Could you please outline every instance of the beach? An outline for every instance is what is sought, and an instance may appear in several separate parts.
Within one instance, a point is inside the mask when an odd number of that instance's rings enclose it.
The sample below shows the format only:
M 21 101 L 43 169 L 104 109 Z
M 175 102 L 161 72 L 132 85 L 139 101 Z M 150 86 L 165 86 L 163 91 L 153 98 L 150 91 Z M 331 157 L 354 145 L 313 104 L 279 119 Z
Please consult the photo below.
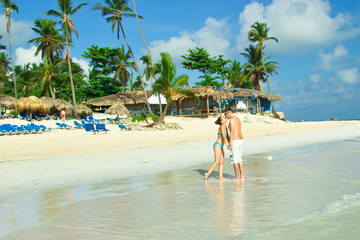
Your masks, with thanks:
M 116 125 L 112 124 L 105 125 L 111 131 L 107 134 L 87 134 L 82 129 L 72 130 L 59 129 L 48 133 L 10 136 L 0 136 L 0 163 L 3 177 L 0 192 L 0 197 L 30 191 L 37 191 L 54 187 L 91 182 L 102 181 L 122 177 L 138 176 L 186 167 L 196 164 L 208 162 L 210 164 L 213 160 L 212 145 L 217 133 L 217 127 L 214 123 L 217 118 L 213 117 L 203 119 L 168 116 L 165 121 L 179 124 L 183 128 L 178 130 L 166 130 L 162 131 L 149 129 L 141 131 L 120 131 Z M 238 114 L 242 122 L 242 129 L 245 140 L 244 154 L 269 153 L 286 148 L 360 137 L 360 121 L 352 121 L 299 122 L 295 123 L 287 122 L 276 119 L 248 114 Z M 54 129 L 58 121 L 52 120 L 38 122 Z M 14 124 L 27 124 L 23 120 L 10 119 L 2 121 Z M 67 125 L 73 125 L 72 121 L 68 120 Z
M 183 129 L 177 130 L 166 130 L 120 131 L 116 125 L 106 125 L 111 131 L 107 134 L 86 134 L 81 130 L 61 130 L 35 135 L 0 136 L 2 155 L 0 165 L 2 177 L 0 192 L 0 239 L 51 239 L 55 236 L 59 239 L 188 239 L 230 238 L 255 239 L 291 239 L 305 238 L 327 239 L 331 236 L 337 239 L 357 239 L 360 219 L 359 166 L 356 161 L 360 150 L 360 123 L 356 121 L 290 123 L 269 118 L 240 114 L 245 139 L 244 150 L 245 182 L 218 181 L 217 168 L 205 183 L 204 175 L 213 160 L 212 145 L 216 135 L 215 118 L 199 119 L 172 117 L 167 118 L 167 122 L 177 122 Z M 224 177 L 233 179 L 234 173 L 226 152 Z M 47 121 L 49 128 L 56 122 Z

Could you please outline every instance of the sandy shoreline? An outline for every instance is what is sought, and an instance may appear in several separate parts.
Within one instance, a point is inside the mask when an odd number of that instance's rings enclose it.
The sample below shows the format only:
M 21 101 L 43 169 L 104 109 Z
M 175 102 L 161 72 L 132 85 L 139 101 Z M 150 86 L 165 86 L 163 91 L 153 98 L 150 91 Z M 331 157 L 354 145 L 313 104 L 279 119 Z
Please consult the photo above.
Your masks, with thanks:
M 120 131 L 116 125 L 106 125 L 111 130 L 109 134 L 101 134 L 93 135 L 85 134 L 83 130 L 60 130 L 48 133 L 32 135 L 0 136 L 0 166 L 3 178 L 1 182 L 0 196 L 5 197 L 16 194 L 66 186 L 131 177 L 181 168 L 212 162 L 213 158 L 211 146 L 216 137 L 217 126 L 214 124 L 215 118 L 201 119 L 170 117 L 166 121 L 178 123 L 183 129 L 179 130 L 151 131 Z M 243 114 L 239 117 L 244 121 L 242 126 L 245 139 L 245 154 L 268 153 L 278 150 L 315 143 L 360 138 L 360 121 L 353 121 L 288 123 L 269 118 Z M 55 121 L 40 122 L 50 127 L 55 127 Z M 16 124 L 18 120 L 2 120 Z M 68 124 L 74 125 L 69 120 Z

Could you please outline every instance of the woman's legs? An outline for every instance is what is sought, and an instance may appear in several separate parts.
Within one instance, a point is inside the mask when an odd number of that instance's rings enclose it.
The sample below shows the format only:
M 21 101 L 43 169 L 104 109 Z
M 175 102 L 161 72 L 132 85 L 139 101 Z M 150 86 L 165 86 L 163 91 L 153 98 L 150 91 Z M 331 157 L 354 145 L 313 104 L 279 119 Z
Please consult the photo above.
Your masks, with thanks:
M 214 148 L 214 156 L 215 160 L 210 167 L 207 173 L 205 173 L 205 180 L 207 180 L 207 179 L 218 164 L 220 163 L 222 152 L 221 146 L 219 144 L 215 144 L 217 145 L 214 145 L 213 150 Z
M 221 153 L 219 163 L 219 180 L 225 180 L 225 178 L 223 178 L 223 174 L 224 162 L 224 149 L 221 149 Z

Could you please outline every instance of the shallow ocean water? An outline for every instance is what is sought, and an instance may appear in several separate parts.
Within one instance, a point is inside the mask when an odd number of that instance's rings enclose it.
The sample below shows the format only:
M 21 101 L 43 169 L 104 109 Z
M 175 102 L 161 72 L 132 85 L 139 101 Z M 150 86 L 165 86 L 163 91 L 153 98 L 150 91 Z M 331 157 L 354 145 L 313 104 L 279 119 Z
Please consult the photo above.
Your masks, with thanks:
M 211 158 L 207 164 L 166 172 L 156 175 L 141 176 L 128 179 L 122 179 L 64 189 L 55 189 L 44 192 L 26 194 L 5 202 L 0 201 L 0 239 L 225 239 L 358 239 L 360 233 L 360 140 L 351 140 L 327 143 L 289 149 L 271 153 L 272 161 L 267 160 L 268 154 L 246 156 L 244 164 L 246 181 L 237 183 L 232 181 L 218 182 L 216 170 L 207 182 L 203 181 L 204 175 L 211 163 Z M 233 178 L 233 170 L 228 160 L 225 164 L 225 177 Z

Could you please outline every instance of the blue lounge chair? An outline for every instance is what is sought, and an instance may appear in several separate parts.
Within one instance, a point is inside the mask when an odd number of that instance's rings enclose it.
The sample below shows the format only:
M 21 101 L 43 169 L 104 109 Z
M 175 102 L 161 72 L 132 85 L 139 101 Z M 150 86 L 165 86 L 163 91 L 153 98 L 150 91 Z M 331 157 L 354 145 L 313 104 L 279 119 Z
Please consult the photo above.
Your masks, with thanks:
M 83 129 L 85 124 L 86 123 L 80 123 L 76 121 L 74 121 L 74 124 L 76 128 L 78 128 Z
M 107 133 L 109 130 L 110 129 L 106 129 L 105 124 L 101 124 L 100 123 L 96 124 L 96 130 L 100 131 L 98 132 L 103 132 Z
M 97 123 L 101 121 L 98 121 L 100 120 L 94 119 L 92 115 L 89 115 L 88 117 L 88 121 L 93 123 Z
M 3 124 L 2 127 L 2 129 L 6 131 L 8 133 L 6 134 L 12 135 L 16 134 L 20 134 L 20 132 L 12 126 L 9 124 Z
M 20 113 L 19 115 L 21 119 L 23 119 L 28 121 L 32 121 L 35 119 L 29 118 L 23 113 Z
M 64 129 L 70 129 L 73 127 L 71 126 L 70 126 L 64 123 L 55 123 L 59 128 Z
M 33 123 L 31 123 L 27 125 L 32 129 L 34 133 L 43 133 L 43 130 L 37 125 Z
M 99 132 L 99 131 L 95 129 L 93 124 L 89 123 L 88 123 L 86 124 L 85 125 L 85 132 L 88 133 L 94 133 L 94 134 Z
M 130 130 L 133 128 L 127 127 L 124 125 L 121 124 L 119 125 L 118 126 L 120 130 Z

